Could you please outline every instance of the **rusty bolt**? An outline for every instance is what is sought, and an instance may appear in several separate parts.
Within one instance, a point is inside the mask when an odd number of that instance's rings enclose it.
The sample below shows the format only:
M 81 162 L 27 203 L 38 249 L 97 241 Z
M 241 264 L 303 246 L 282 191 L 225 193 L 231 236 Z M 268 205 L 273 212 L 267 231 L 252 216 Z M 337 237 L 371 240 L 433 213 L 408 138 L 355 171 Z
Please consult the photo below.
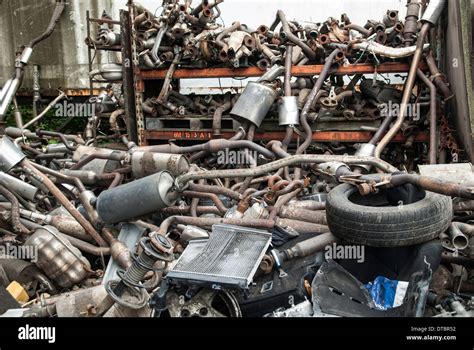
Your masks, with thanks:
M 272 272 L 274 264 L 274 262 L 273 258 L 269 255 L 265 255 L 262 260 L 259 266 L 261 271 L 265 274 L 268 274 Z
M 361 195 L 364 196 L 368 195 L 373 192 L 373 188 L 370 184 L 364 183 L 359 185 L 358 184 L 358 188 Z

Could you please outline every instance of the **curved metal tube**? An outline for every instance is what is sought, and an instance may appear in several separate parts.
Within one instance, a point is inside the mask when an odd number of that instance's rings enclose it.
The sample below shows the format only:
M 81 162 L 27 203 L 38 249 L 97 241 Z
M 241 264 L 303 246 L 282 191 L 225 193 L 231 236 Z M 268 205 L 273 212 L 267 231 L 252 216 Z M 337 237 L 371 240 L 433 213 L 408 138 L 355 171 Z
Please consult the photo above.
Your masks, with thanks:
M 262 176 L 285 167 L 300 164 L 317 164 L 329 162 L 339 162 L 351 165 L 371 165 L 390 174 L 399 170 L 383 160 L 372 157 L 343 156 L 329 155 L 295 155 L 253 168 L 249 169 L 213 170 L 215 171 L 203 171 L 188 173 L 180 176 L 176 178 L 176 185 L 178 189 L 184 189 L 187 183 L 194 180 L 204 179 L 250 177 Z
M 37 179 L 40 180 L 64 207 L 79 223 L 92 238 L 101 246 L 108 246 L 104 239 L 100 236 L 88 220 L 87 221 L 84 217 L 67 198 L 56 186 L 52 181 L 27 160 L 23 160 L 21 164 L 25 170 Z
M 429 119 L 430 131 L 430 138 L 429 161 L 430 164 L 437 164 L 437 152 L 438 148 L 437 143 L 438 138 L 437 131 L 437 91 L 436 87 L 426 75 L 418 68 L 417 73 L 418 77 L 427 85 L 430 90 L 430 115 Z
M 172 224 L 178 224 L 193 225 L 203 227 L 209 227 L 216 224 L 225 224 L 242 226 L 246 227 L 261 228 L 265 228 L 270 229 L 275 225 L 275 221 L 271 220 L 259 219 L 240 219 L 218 218 L 196 218 L 184 216 L 171 216 L 164 220 L 161 224 L 159 229 L 158 234 L 162 235 L 166 235 L 169 229 Z
M 222 133 L 222 116 L 225 111 L 229 110 L 232 107 L 231 96 L 226 94 L 225 101 L 222 105 L 217 108 L 213 116 L 213 123 L 212 127 L 214 135 L 219 137 Z
M 290 248 L 279 253 L 279 257 L 281 261 L 287 261 L 292 259 L 305 257 L 313 254 L 319 251 L 323 250 L 328 246 L 339 241 L 331 232 L 327 232 L 322 234 L 300 242 Z
M 397 59 L 412 56 L 417 50 L 417 46 L 412 46 L 399 48 L 395 48 L 387 46 L 372 41 L 368 42 L 355 43 L 351 46 L 355 49 L 368 52 L 373 53 L 377 55 L 394 59 Z M 424 44 L 422 47 L 423 50 L 427 49 L 431 46 L 428 44 Z
M 176 215 L 180 216 L 193 213 L 195 217 L 204 214 L 211 214 L 219 216 L 222 216 L 222 213 L 214 206 L 198 206 L 193 209 L 191 206 L 171 206 L 161 210 L 162 214 L 175 216 Z
M 307 118 L 310 110 L 316 100 L 324 82 L 327 78 L 329 74 L 332 65 L 336 56 L 340 51 L 339 49 L 336 49 L 327 57 L 326 62 L 313 88 L 310 93 L 302 110 L 300 118 L 300 122 L 304 129 L 305 133 L 305 139 L 296 152 L 297 155 L 303 154 L 312 142 L 312 129 L 308 123 Z M 298 167 L 295 171 L 295 179 L 301 179 L 301 171 Z
M 11 206 L 10 208 L 11 216 L 12 227 L 16 233 L 25 233 L 29 232 L 24 225 L 23 226 L 20 220 L 20 207 L 19 202 L 15 195 L 11 192 L 4 186 L 0 185 L 0 194 L 6 198 L 10 202 Z
M 430 1 L 428 6 L 423 14 L 421 21 L 426 23 L 426 22 L 431 24 L 432 26 L 436 25 L 442 13 L 447 2 L 447 0 L 430 0 Z
M 27 123 L 23 125 L 20 129 L 26 129 L 40 121 L 49 111 L 52 108 L 61 100 L 66 97 L 67 97 L 66 93 L 62 92 L 61 92 L 59 96 L 49 103 L 47 107 L 37 116 L 31 120 Z
M 310 59 L 312 60 L 316 59 L 316 53 L 300 39 L 295 35 L 292 32 L 289 24 L 283 11 L 278 9 L 277 16 L 281 22 L 283 28 L 283 32 L 286 37 L 287 38 L 285 39 L 290 41 L 301 48 L 306 56 Z
M 229 27 L 225 29 L 217 36 L 215 40 L 215 44 L 221 49 L 220 55 L 221 59 L 226 59 L 227 57 L 228 46 L 223 40 L 227 35 L 236 30 L 240 28 L 241 25 L 240 22 L 236 21 Z
M 46 39 L 51 35 L 65 8 L 65 0 L 56 0 L 56 6 L 51 17 L 51 19 L 45 31 L 40 35 L 30 41 L 23 51 L 17 62 L 14 77 L 7 89 L 3 88 L 1 93 L 3 98 L 0 102 L 0 121 L 3 121 L 7 111 L 12 101 L 14 96 L 21 85 L 25 67 L 28 63 L 34 48 L 37 44 Z
M 417 48 L 414 55 L 404 90 L 403 96 L 400 107 L 400 112 L 393 126 L 382 139 L 375 149 L 375 156 L 379 158 L 383 150 L 398 132 L 403 124 L 407 113 L 407 109 L 412 93 L 419 64 L 421 60 L 425 38 L 430 28 L 430 23 L 425 23 L 422 27 L 418 40 Z
M 376 146 L 381 139 L 392 122 L 394 118 L 392 114 L 389 115 L 385 117 L 385 118 L 378 129 L 369 142 L 369 144 Z
M 228 210 L 224 205 L 217 195 L 213 193 L 206 193 L 194 191 L 184 191 L 182 194 L 187 197 L 193 198 L 204 198 L 212 200 L 212 201 L 218 210 L 223 214 L 225 214 Z
M 409 183 L 422 188 L 428 191 L 448 196 L 469 199 L 474 199 L 474 191 L 467 187 L 454 183 L 448 182 L 444 182 L 437 179 L 432 178 L 414 174 L 399 174 L 391 176 L 390 180 L 390 184 L 395 187 L 403 185 Z
M 162 63 L 159 57 L 159 49 L 162 41 L 165 34 L 168 30 L 168 25 L 164 24 L 160 29 L 155 39 L 155 41 L 152 50 L 150 51 L 151 57 L 155 66 L 157 66 L 161 64 Z
M 291 45 L 287 45 L 286 48 L 285 66 L 284 87 L 284 95 L 287 96 L 292 96 L 291 80 L 292 76 L 292 62 L 293 46 Z
M 461 227 L 462 226 L 456 225 L 460 223 L 452 222 L 447 232 L 453 247 L 458 250 L 462 250 L 466 249 L 469 245 L 469 239 L 464 233 L 461 229 Z
M 344 26 L 344 29 L 349 30 L 354 30 L 360 33 L 366 37 L 369 37 L 372 33 L 373 31 L 371 27 L 371 29 L 367 29 L 359 25 L 351 23 Z
M 441 73 L 437 65 L 434 56 L 431 50 L 426 56 L 426 61 L 432 78 L 434 83 L 442 94 L 445 100 L 449 99 L 453 96 L 452 92 L 446 81 L 446 76 Z
M 189 186 L 189 190 L 197 192 L 212 193 L 225 196 L 238 201 L 242 199 L 242 196 L 237 192 L 230 189 L 224 187 L 214 186 L 205 185 L 190 183 Z
M 40 42 L 46 39 L 51 35 L 54 30 L 56 25 L 60 18 L 65 8 L 65 0 L 57 0 L 56 2 L 56 6 L 53 12 L 53 14 L 49 23 L 45 31 L 39 36 L 31 40 L 29 44 L 28 43 L 28 47 L 33 48 Z
M 249 140 L 232 140 L 218 139 L 216 140 L 211 140 L 208 142 L 203 144 L 185 147 L 181 147 L 174 145 L 164 145 L 140 147 L 138 149 L 143 151 L 165 153 L 178 154 L 185 154 L 205 151 L 211 153 L 215 153 L 225 149 L 249 148 L 261 154 L 267 158 L 271 159 L 275 158 L 274 154 L 267 149 Z
M 109 123 L 112 130 L 119 130 L 118 123 L 118 119 L 121 115 L 125 114 L 125 110 L 123 109 L 118 109 L 111 113 L 111 114 L 109 118 Z
M 111 248 L 107 247 L 98 247 L 91 244 L 75 237 L 61 233 L 61 236 L 67 239 L 73 246 L 86 253 L 91 254 L 95 256 L 106 256 L 111 254 Z

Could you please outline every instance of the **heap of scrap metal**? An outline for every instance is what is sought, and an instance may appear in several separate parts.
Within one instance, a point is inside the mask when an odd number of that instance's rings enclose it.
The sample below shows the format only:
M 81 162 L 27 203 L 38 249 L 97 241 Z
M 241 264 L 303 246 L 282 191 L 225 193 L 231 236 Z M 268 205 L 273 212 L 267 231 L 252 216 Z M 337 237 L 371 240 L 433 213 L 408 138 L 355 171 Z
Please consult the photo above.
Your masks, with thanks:
M 456 144 L 441 146 L 437 139 L 440 122 L 450 123 L 440 107 L 452 92 L 438 69 L 426 39 L 442 13 L 445 2 L 431 0 L 420 19 L 420 2 L 409 0 L 405 22 L 397 11 L 388 11 L 380 21 L 369 21 L 364 27 L 351 22 L 348 16 L 311 24 L 288 20 L 281 10 L 272 24 L 252 29 L 236 21 L 229 28 L 218 24 L 220 0 L 204 1 L 193 9 L 190 1 L 166 1 L 158 17 L 138 4 L 133 5 L 141 65 L 151 69 L 167 67 L 170 73 L 157 97 L 144 101 L 145 114 L 158 118 L 191 113 L 213 117 L 214 135 L 220 136 L 225 112 L 240 125 L 232 139 L 217 138 L 202 144 L 181 146 L 172 143 L 142 147 L 130 141 L 117 122 L 124 112 L 120 107 L 111 116 L 113 148 L 88 130 L 81 136 L 9 126 L 0 140 L 0 238 L 3 245 L 33 248 L 35 259 L 14 261 L 6 256 L 0 262 L 8 282 L 15 282 L 16 299 L 6 314 L 12 316 L 137 316 L 208 317 L 337 315 L 342 316 L 473 316 L 472 269 L 474 260 L 473 225 L 456 219 L 474 210 L 471 166 L 449 164 Z M 172 72 L 179 67 L 203 68 L 256 66 L 263 70 L 260 80 L 248 84 L 241 95 L 184 96 L 172 84 Z M 409 282 L 403 305 L 388 311 L 379 310 L 362 283 L 361 269 L 369 276 L 381 275 L 372 259 L 355 266 L 326 253 L 357 245 L 367 248 L 366 256 L 389 257 L 395 248 L 401 268 L 389 277 Z M 380 125 L 368 144 L 314 143 L 313 129 L 325 118 L 380 120 Z M 356 77 L 348 84 L 332 74 L 337 65 L 364 62 L 379 64 L 386 61 L 409 62 L 411 68 L 402 91 L 378 80 Z M 286 138 L 265 143 L 253 140 L 263 122 L 274 117 L 286 131 Z M 320 75 L 313 78 L 292 78 L 292 65 L 324 64 Z M 105 25 L 93 41 L 106 45 L 116 45 L 118 34 Z M 430 141 L 414 148 L 412 137 L 417 130 L 429 128 Z M 419 119 L 407 118 L 407 105 L 424 100 Z M 436 175 L 456 165 L 464 177 L 444 179 Z M 352 307 L 344 289 L 360 290 L 358 307 Z M 401 104 L 399 115 L 381 113 L 388 103 Z M 391 143 L 400 130 L 407 138 L 406 144 Z M 427 62 L 427 72 L 418 69 L 421 61 Z M 447 125 L 441 132 L 451 133 Z

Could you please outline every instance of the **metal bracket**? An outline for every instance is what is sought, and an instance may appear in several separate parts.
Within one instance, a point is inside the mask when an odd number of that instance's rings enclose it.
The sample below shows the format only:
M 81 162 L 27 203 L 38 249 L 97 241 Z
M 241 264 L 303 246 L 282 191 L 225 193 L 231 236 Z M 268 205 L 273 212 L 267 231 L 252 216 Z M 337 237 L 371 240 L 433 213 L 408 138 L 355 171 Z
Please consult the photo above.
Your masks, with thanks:
M 377 182 L 374 180 L 369 180 L 361 179 L 362 175 L 360 173 L 355 175 L 351 175 L 341 176 L 339 179 L 340 182 L 350 184 L 357 187 L 361 195 L 365 196 L 372 193 L 377 193 L 380 187 L 390 185 L 390 177 L 384 177 L 381 181 Z

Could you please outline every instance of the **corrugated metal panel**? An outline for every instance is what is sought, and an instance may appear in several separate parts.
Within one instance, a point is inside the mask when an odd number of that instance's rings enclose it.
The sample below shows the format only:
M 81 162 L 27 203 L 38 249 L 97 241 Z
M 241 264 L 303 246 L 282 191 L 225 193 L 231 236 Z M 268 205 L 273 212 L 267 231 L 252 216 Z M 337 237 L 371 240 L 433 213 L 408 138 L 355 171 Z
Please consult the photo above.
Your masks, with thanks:
M 41 87 L 45 89 L 54 89 L 59 87 L 83 89 L 88 87 L 88 68 L 87 47 L 84 42 L 87 35 L 86 16 L 86 11 L 90 9 L 91 17 L 100 17 L 104 9 L 115 19 L 119 19 L 119 5 L 124 5 L 119 2 L 111 0 L 69 0 L 62 18 L 53 34 L 45 41 L 39 44 L 35 50 L 26 73 L 24 82 L 22 86 L 28 88 L 32 87 L 31 73 L 33 64 L 40 64 L 41 76 Z M 28 0 L 0 0 L 0 44 L 2 48 L 0 58 L 0 82 L 4 82 L 13 72 L 15 50 L 18 45 L 25 45 L 35 36 L 44 31 L 48 24 L 55 5 L 55 1 L 47 0 L 32 1 Z M 104 63 L 108 61 L 108 53 L 101 52 L 98 61 Z M 115 59 L 114 54 L 110 53 L 111 60 Z

